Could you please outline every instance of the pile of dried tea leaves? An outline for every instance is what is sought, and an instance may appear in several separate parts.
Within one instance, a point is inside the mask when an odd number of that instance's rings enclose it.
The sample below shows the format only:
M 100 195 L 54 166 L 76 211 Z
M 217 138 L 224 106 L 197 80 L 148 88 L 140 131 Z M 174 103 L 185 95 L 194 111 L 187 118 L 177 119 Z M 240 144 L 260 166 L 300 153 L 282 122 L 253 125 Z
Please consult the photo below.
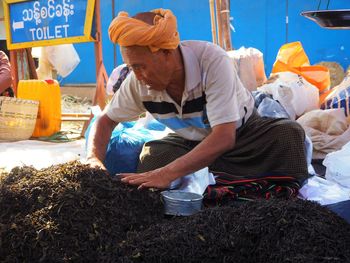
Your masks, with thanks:
M 29 167 L 15 168 L 9 174 L 0 176 L 0 262 L 350 262 L 350 225 L 335 214 L 315 203 L 301 200 L 281 200 L 255 201 L 244 203 L 235 203 L 228 206 L 208 208 L 197 214 L 189 217 L 164 218 L 162 205 L 159 192 L 145 190 L 141 191 L 116 181 L 103 171 L 76 162 L 73 162 L 40 170 Z
M 54 166 L 39 171 L 29 167 L 15 168 L 6 176 L 1 176 L 0 187 L 0 262 L 109 262 L 117 258 L 116 251 L 117 244 L 126 238 L 127 233 L 132 230 L 139 231 L 158 221 L 163 220 L 162 208 L 159 193 L 148 191 L 141 191 L 127 186 L 113 179 L 101 170 L 88 167 L 77 162 Z
M 152 226 L 142 232 L 129 234 L 127 239 L 119 245 L 120 262 L 255 262 L 350 262 L 350 225 L 342 219 L 328 210 L 315 203 L 301 200 L 270 200 L 249 202 L 236 207 L 219 207 L 205 210 L 188 218 L 175 219 L 172 223 L 162 223 Z

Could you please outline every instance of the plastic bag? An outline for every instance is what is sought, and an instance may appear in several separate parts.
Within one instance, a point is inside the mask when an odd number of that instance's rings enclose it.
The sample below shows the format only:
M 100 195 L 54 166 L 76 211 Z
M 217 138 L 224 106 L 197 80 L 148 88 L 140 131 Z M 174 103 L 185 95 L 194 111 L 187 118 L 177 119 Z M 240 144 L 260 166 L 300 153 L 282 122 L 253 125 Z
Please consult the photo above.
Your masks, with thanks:
M 106 155 L 104 163 L 110 174 L 123 173 L 129 173 L 136 172 L 140 154 L 143 146 L 148 141 L 161 138 L 168 134 L 170 130 L 156 120 L 148 113 L 146 113 L 146 118 L 141 118 L 136 121 L 125 122 L 119 123 L 113 131 L 106 151 Z M 99 113 L 99 107 L 92 110 L 97 114 L 91 121 L 85 133 L 86 143 L 88 140 L 90 129 L 97 118 Z
M 330 86 L 330 74 L 328 68 L 323 66 L 318 65 L 314 66 L 310 66 L 309 60 L 300 42 L 292 42 L 282 46 L 279 51 L 275 62 L 273 66 L 272 73 L 284 72 L 288 71 L 302 76 L 310 83 L 318 88 L 320 92 L 327 90 Z
M 306 159 L 308 167 L 308 171 L 309 175 L 315 175 L 316 173 L 316 172 L 312 164 L 313 149 L 313 145 L 312 141 L 309 136 L 305 135 L 305 139 L 304 144 L 306 155 Z
M 350 188 L 350 142 L 347 143 L 347 144 L 343 146 L 341 150 L 330 153 L 327 155 L 323 162 L 323 165 L 326 166 L 326 172 L 325 176 L 327 180 L 333 181 L 343 186 Z
M 277 79 L 272 83 L 266 84 L 258 88 L 258 90 L 272 95 L 274 100 L 276 100 L 281 104 L 288 114 L 290 118 L 294 120 L 298 117 L 307 112 L 318 108 L 319 102 L 319 92 L 317 88 L 306 81 L 300 76 L 294 73 L 288 72 L 282 72 L 277 74 Z
M 350 199 L 350 189 L 343 187 L 336 183 L 329 180 L 324 179 L 318 176 L 314 176 L 306 180 L 304 184 L 299 191 L 299 197 L 308 200 L 317 202 L 323 205 L 333 204 Z
M 266 80 L 266 76 L 264 66 L 263 58 L 263 54 L 258 50 L 254 48 L 248 48 L 242 47 L 237 50 L 227 51 L 228 55 L 232 58 L 233 63 L 241 81 L 246 88 L 251 91 L 256 90 L 258 86 L 262 85 Z
M 133 121 L 131 122 L 127 122 L 119 123 L 112 133 L 111 138 L 107 147 L 105 160 L 104 164 L 110 174 L 123 173 L 131 173 L 136 172 L 140 154 L 144 143 L 154 139 L 154 137 L 148 130 L 143 127 L 139 125 L 134 125 L 138 122 Z M 96 117 L 94 117 L 85 133 L 86 142 L 88 139 L 91 127 L 96 120 Z
M 283 107 L 278 101 L 274 100 L 270 94 L 266 94 L 258 91 L 254 92 L 253 91 L 253 95 L 255 100 L 255 106 L 260 116 L 264 117 L 283 118 L 289 118 L 289 116 L 285 109 Z
M 104 163 L 107 169 L 111 174 L 122 173 L 129 173 L 136 172 L 140 154 L 144 143 L 154 139 L 153 135 L 145 128 L 131 126 L 135 122 L 130 122 L 128 123 L 122 123 L 118 124 L 117 128 L 113 132 L 110 141 L 108 145 L 105 159 Z
M 331 91 L 327 96 L 324 101 L 321 105 L 321 109 L 325 109 L 342 108 L 345 110 L 345 115 L 347 116 L 349 123 L 350 121 L 350 77 L 349 75 L 344 78 L 344 79 L 338 86 L 334 87 Z
M 303 48 L 301 43 L 297 41 L 298 42 L 293 42 L 282 45 L 279 50 L 277 55 L 276 62 L 278 61 L 291 67 L 295 67 L 306 66 L 310 65 L 309 59 L 308 58 Z M 274 66 L 274 68 L 277 72 L 284 71 L 279 68 L 277 67 L 279 66 Z
M 46 79 L 53 79 L 53 75 L 52 73 L 53 67 L 49 61 L 45 49 L 40 47 L 41 48 L 37 48 L 40 55 L 39 58 L 39 64 L 37 69 L 36 70 L 38 78 L 39 79 L 45 80 Z
M 74 47 L 72 44 L 62 44 L 64 45 L 49 46 L 43 47 L 45 56 L 47 57 L 47 59 L 60 76 L 65 77 L 67 77 L 77 66 L 80 62 L 80 60 L 79 56 Z
M 205 192 L 206 188 L 210 185 L 215 185 L 216 183 L 215 179 L 213 174 L 209 172 L 208 167 L 205 167 L 193 173 L 177 179 L 171 182 L 169 189 L 176 189 L 182 192 L 187 192 L 196 193 L 201 195 Z

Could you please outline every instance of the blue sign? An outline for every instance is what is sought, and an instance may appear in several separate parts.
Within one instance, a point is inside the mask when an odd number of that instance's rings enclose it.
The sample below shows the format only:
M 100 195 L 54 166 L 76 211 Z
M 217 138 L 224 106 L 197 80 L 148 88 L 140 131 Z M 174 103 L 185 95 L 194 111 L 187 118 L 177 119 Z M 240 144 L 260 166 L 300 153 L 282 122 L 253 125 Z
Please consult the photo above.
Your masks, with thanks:
M 9 0 L 4 0 L 8 2 L 5 11 L 5 19 L 7 26 L 8 39 L 9 41 L 8 46 L 17 47 L 41 46 L 53 44 L 81 42 L 88 41 L 92 41 L 91 32 L 94 8 L 94 0 L 47 0 L 25 1 L 21 0 L 16 2 Z

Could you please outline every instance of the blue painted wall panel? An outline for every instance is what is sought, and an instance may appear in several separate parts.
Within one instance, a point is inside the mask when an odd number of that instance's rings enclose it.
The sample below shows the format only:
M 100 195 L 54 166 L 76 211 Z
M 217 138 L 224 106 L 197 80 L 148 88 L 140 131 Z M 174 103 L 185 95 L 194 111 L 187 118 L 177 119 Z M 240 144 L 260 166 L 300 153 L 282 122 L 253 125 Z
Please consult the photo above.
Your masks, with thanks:
M 265 64 L 266 73 L 269 74 L 280 46 L 287 42 L 301 41 L 312 64 L 321 61 L 335 61 L 341 63 L 343 67 L 347 68 L 350 62 L 350 30 L 337 30 L 323 29 L 310 20 L 300 16 L 301 11 L 312 10 L 317 10 L 319 0 L 257 0 L 253 1 L 239 0 L 231 0 L 231 16 L 235 18 L 232 22 L 236 32 L 232 32 L 232 43 L 236 49 L 242 46 L 256 48 L 263 52 Z M 131 15 L 156 8 L 170 8 L 177 17 L 179 30 L 181 39 L 195 39 L 211 41 L 211 32 L 209 6 L 209 0 L 127 0 L 115 1 L 115 15 L 121 10 L 125 10 Z M 95 65 L 93 43 L 75 45 L 82 61 L 75 71 L 67 78 L 63 80 L 61 84 L 72 83 L 95 83 Z M 115 65 L 114 53 L 117 53 L 116 64 L 122 63 L 118 47 L 114 48 L 108 37 L 108 26 L 112 19 L 112 0 L 101 1 L 102 19 L 103 53 L 107 73 L 110 74 Z M 329 9 L 350 9 L 350 0 L 330 1 Z M 325 9 L 328 1 L 322 0 L 320 8 Z M 287 13 L 289 17 L 289 23 L 287 28 L 286 19 Z
M 267 75 L 269 75 L 273 64 L 276 58 L 277 53 L 281 45 L 285 44 L 288 37 L 286 27 L 286 1 L 276 0 L 267 0 L 266 7 L 266 35 L 264 39 L 265 49 L 259 49 L 264 53 L 265 70 Z M 256 47 L 253 44 L 252 47 Z

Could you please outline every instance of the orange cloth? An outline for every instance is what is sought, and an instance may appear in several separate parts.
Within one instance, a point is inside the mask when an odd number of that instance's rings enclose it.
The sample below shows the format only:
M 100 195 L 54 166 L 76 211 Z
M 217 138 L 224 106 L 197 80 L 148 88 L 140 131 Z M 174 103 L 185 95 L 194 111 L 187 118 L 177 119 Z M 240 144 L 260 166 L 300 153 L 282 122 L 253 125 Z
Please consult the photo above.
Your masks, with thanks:
M 158 9 L 151 11 L 157 14 L 154 19 L 154 26 L 137 19 L 129 17 L 127 13 L 122 11 L 118 15 L 111 23 L 108 30 L 109 36 L 113 43 L 117 43 L 121 46 L 131 46 L 135 45 L 142 46 L 148 46 L 153 53 L 161 49 L 176 49 L 180 42 L 179 35 L 177 31 L 177 23 L 176 18 L 170 10 Z

